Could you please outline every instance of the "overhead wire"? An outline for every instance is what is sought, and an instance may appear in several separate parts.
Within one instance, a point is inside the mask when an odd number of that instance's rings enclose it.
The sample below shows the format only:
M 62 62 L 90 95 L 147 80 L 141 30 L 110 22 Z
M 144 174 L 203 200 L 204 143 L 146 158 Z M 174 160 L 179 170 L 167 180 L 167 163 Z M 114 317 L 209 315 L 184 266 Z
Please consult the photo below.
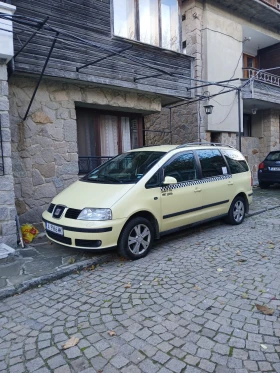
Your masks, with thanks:
M 59 28 L 55 28 L 47 23 L 42 29 L 46 31 L 59 32 L 58 42 L 60 41 L 66 44 L 80 47 L 81 43 L 85 45 L 92 46 L 103 49 L 107 52 L 112 52 L 112 51 L 116 52 L 115 49 L 104 48 L 104 46 L 100 44 L 89 41 L 76 36 Z M 187 80 L 199 82 L 204 83 L 211 83 L 215 86 L 216 82 L 211 82 L 197 79 L 182 75 L 174 71 L 162 71 L 163 74 L 166 74 L 174 77 L 174 75 Z M 47 35 L 41 31 L 37 31 L 37 35 L 41 36 L 41 37 L 53 40 L 54 35 Z M 145 63 L 145 60 L 139 57 L 133 57 L 135 63 Z M 170 65 L 167 65 L 159 61 L 156 63 L 161 66 L 159 68 L 164 67 L 170 69 Z M 121 59 L 122 58 L 131 59 L 131 56 L 126 55 L 117 53 Z M 146 64 L 146 68 L 157 69 L 157 67 L 151 66 Z M 79 43 L 72 40 L 66 39 L 70 37 L 79 40 Z M 24 30 L 30 32 L 34 32 L 34 29 L 30 30 Z M 65 35 L 65 37 L 62 37 L 61 34 Z M 0 18 L 6 18 L 0 16 Z M 37 18 L 35 22 L 38 22 Z M 12 17 L 11 15 L 8 16 Z M 34 27 L 36 26 L 31 26 Z
M 60 42 L 73 47 L 80 47 L 82 43 L 84 45 L 98 48 L 105 52 L 109 52 L 116 51 L 114 48 L 110 49 L 99 44 L 94 42 L 83 39 L 77 36 L 72 33 L 66 32 L 62 29 L 58 28 L 55 28 L 47 23 L 42 29 L 41 31 L 37 31 L 36 36 L 40 36 L 46 39 L 53 40 L 54 36 L 49 34 L 46 35 L 45 32 L 55 32 L 60 34 L 57 39 L 57 43 Z M 0 18 L 5 19 L 9 18 L 12 20 L 16 20 L 16 22 L 22 26 L 26 26 L 24 32 L 34 32 L 39 25 L 43 21 L 29 17 L 17 16 L 16 18 L 15 15 L 6 15 L 0 14 Z M 166 74 L 174 77 L 174 75 L 179 78 L 183 78 L 187 80 L 202 83 L 210 83 L 214 85 L 218 82 L 211 82 L 203 80 L 193 78 L 179 74 L 175 72 L 170 72 L 162 71 L 163 74 Z M 185 97 L 177 96 L 177 98 L 185 102 L 171 107 L 177 107 L 183 105 L 190 105 L 195 102 L 205 100 L 205 97 L 201 97 L 197 99 L 193 100 Z M 137 57 L 133 57 L 125 55 L 120 53 L 116 53 L 118 57 L 127 59 L 136 63 L 143 63 L 143 59 Z M 222 92 L 217 93 L 209 96 L 210 99 L 219 95 L 223 93 L 228 93 L 239 88 L 228 85 L 228 87 L 232 87 L 227 91 L 223 91 L 227 86 L 223 88 Z M 24 23 L 24 21 L 19 21 L 20 18 L 25 20 L 28 19 L 37 24 L 32 25 Z M 145 64 L 145 65 L 148 68 L 159 70 L 153 66 Z M 161 66 L 167 67 L 166 64 L 159 62 Z M 12 32 L 14 31 L 3 29 L 4 28 L 0 29 L 1 30 Z M 243 84 L 245 85 L 248 84 L 249 80 Z M 19 28 L 17 24 L 15 28 Z M 69 38 L 73 39 L 75 40 L 69 40 Z

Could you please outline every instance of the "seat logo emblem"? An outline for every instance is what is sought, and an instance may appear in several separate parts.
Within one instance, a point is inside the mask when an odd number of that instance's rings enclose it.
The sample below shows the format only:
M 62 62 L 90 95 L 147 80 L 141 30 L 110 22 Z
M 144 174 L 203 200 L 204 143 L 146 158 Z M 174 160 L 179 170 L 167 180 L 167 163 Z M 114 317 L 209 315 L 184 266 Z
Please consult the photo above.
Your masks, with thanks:
M 58 208 L 55 210 L 55 215 L 58 216 L 60 214 L 61 210 L 62 209 Z

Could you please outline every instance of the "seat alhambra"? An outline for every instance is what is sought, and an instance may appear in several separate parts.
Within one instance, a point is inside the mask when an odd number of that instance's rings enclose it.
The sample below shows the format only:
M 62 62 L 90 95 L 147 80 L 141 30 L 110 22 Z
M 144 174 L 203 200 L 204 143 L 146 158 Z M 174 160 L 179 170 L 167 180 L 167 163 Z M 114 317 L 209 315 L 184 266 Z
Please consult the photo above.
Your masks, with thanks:
M 61 244 L 75 248 L 97 250 L 117 247 L 121 255 L 134 260 L 144 257 L 150 250 L 154 240 L 172 231 L 215 219 L 225 217 L 228 223 L 235 225 L 242 223 L 252 200 L 252 188 L 251 175 L 247 162 L 241 153 L 232 147 L 215 144 L 194 144 L 176 146 L 168 145 L 146 147 L 132 150 L 117 156 L 101 165 L 57 195 L 43 214 L 43 222 L 49 239 Z

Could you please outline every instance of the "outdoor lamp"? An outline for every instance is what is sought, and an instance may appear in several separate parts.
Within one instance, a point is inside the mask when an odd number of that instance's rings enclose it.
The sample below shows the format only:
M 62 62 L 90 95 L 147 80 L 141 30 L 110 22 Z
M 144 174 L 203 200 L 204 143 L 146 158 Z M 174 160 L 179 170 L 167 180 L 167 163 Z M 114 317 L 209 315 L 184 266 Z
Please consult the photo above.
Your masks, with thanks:
M 206 115 L 212 114 L 214 106 L 212 105 L 207 104 L 209 105 L 204 105 Z

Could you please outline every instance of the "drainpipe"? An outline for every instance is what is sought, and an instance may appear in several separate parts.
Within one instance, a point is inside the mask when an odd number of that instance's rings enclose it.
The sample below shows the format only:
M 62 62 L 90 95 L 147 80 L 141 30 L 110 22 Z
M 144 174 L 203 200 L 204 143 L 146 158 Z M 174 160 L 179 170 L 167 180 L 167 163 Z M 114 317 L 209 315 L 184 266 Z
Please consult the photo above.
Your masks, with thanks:
M 239 88 L 237 89 L 238 97 L 238 140 L 239 150 L 241 153 L 241 89 Z

